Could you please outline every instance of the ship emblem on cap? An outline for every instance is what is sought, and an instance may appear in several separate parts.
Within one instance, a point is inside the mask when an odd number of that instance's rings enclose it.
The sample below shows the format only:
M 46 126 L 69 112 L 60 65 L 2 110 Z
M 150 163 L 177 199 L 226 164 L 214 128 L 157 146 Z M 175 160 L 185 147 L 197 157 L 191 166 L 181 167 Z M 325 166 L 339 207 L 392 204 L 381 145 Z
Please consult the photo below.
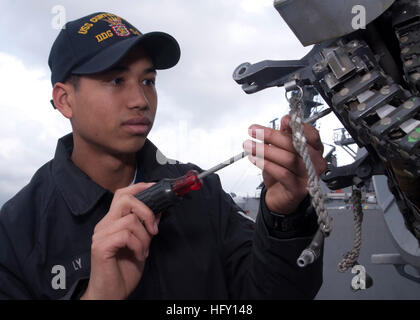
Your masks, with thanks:
M 112 17 L 108 17 L 105 19 L 104 20 L 108 22 L 110 27 L 111 27 L 116 35 L 121 37 L 125 37 L 130 35 L 131 34 L 129 30 L 127 28 L 122 22 L 120 17 L 114 16 L 110 16 Z

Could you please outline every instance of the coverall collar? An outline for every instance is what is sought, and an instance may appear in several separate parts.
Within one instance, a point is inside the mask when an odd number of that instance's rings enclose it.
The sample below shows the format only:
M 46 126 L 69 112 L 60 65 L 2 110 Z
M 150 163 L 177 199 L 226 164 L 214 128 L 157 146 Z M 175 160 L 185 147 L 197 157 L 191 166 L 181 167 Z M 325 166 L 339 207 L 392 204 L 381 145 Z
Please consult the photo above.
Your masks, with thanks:
M 95 182 L 72 162 L 71 157 L 73 146 L 73 137 L 71 133 L 58 140 L 54 159 L 52 165 L 52 173 L 58 189 L 64 199 L 72 214 L 76 216 L 84 215 L 92 210 L 105 194 L 110 193 L 110 191 L 103 188 Z M 168 170 L 167 166 L 160 165 L 168 162 L 166 157 L 162 154 L 150 140 L 147 139 L 142 149 L 136 153 L 137 166 L 142 173 L 145 182 L 156 181 L 164 177 L 174 177 L 172 171 Z

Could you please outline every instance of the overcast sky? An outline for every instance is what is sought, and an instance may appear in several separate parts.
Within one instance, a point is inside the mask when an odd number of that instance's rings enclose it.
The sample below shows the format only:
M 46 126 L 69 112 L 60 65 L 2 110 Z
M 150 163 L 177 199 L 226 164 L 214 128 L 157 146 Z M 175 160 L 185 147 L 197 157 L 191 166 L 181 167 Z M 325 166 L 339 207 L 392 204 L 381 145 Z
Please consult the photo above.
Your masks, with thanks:
M 53 8 L 59 4 L 64 8 L 67 21 L 76 19 L 94 12 L 103 11 L 114 13 L 124 18 L 144 33 L 152 31 L 166 31 L 178 39 L 181 49 L 181 60 L 175 68 L 158 72 L 157 87 L 159 102 L 155 124 L 149 137 L 167 157 L 197 164 L 203 168 L 208 168 L 242 151 L 242 142 L 248 138 L 247 129 L 253 122 L 268 126 L 270 121 L 287 113 L 288 109 L 283 88 L 271 88 L 252 95 L 246 95 L 232 79 L 233 70 L 243 62 L 255 63 L 264 60 L 286 60 L 301 59 L 311 48 L 303 47 L 274 8 L 272 0 L 180 0 L 92 1 L 56 1 L 2 0 L 1 8 L 0 81 L 0 205 L 27 184 L 37 169 L 54 156 L 57 139 L 71 131 L 70 123 L 50 106 L 51 93 L 50 72 L 47 61 L 51 46 L 59 31 L 53 27 L 53 22 L 57 22 Z M 260 171 L 245 159 L 219 172 L 224 187 L 227 192 L 254 195 L 256 186 L 261 182 Z M 334 116 L 330 116 L 324 121 L 319 123 L 322 139 L 329 144 L 332 140 L 332 129 L 342 126 Z M 340 152 L 339 161 L 344 164 L 350 160 Z

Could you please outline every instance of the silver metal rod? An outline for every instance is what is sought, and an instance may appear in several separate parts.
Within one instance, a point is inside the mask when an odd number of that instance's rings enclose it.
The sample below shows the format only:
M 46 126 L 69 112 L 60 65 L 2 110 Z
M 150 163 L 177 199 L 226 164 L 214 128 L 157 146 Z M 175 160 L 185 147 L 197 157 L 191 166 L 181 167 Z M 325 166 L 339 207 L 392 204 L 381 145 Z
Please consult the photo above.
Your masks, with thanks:
M 328 108 L 316 114 L 311 117 L 303 121 L 306 123 L 312 124 L 314 123 L 321 118 L 327 115 L 332 112 L 332 108 Z
M 233 163 L 247 156 L 248 154 L 248 152 L 244 151 L 239 154 L 233 157 L 232 157 L 225 161 L 215 166 L 210 169 L 203 172 L 198 175 L 198 178 L 201 179 Z

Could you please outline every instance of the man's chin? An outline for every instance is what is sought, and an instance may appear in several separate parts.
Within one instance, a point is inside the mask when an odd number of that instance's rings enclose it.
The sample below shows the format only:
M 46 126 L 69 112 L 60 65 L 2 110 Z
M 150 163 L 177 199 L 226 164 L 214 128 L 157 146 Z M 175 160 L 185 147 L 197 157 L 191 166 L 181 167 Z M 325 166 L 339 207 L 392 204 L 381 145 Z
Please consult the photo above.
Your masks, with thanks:
M 147 138 L 146 136 L 136 136 L 136 139 L 128 139 L 122 142 L 118 145 L 115 145 L 113 149 L 114 149 L 114 153 L 121 154 L 133 154 L 141 150 L 145 143 Z

